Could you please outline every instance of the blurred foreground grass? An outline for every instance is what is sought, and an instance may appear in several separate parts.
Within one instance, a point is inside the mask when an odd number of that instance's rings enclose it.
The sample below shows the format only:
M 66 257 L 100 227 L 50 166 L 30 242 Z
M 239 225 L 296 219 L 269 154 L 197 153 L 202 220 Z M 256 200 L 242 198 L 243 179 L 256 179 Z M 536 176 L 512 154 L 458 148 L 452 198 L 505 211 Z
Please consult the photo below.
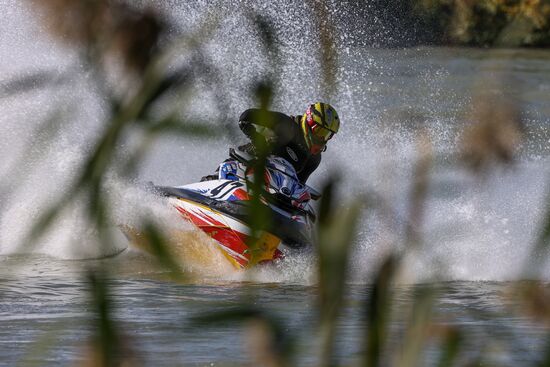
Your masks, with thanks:
M 105 125 L 107 129 L 82 164 L 82 171 L 62 199 L 41 215 L 22 246 L 33 247 L 64 208 L 79 197 L 86 197 L 89 204 L 88 218 L 106 247 L 112 239 L 106 229 L 113 217 L 103 189 L 107 172 L 114 170 L 123 177 L 131 177 L 151 144 L 151 138 L 159 134 L 177 134 L 215 140 L 218 136 L 211 126 L 198 121 L 188 121 L 174 113 L 161 117 L 153 111 L 155 104 L 171 93 L 182 95 L 193 87 L 198 75 L 212 73 L 200 47 L 217 24 L 216 15 L 206 21 L 198 35 L 182 35 L 177 39 L 167 34 L 168 21 L 152 10 L 133 6 L 128 2 L 107 1 L 50 0 L 29 2 L 46 13 L 52 33 L 80 52 L 82 61 L 93 77 L 98 91 L 109 106 Z M 440 351 L 440 366 L 451 366 L 458 362 L 464 337 L 460 326 L 443 327 L 431 318 L 438 289 L 428 284 L 414 294 L 412 301 L 403 312 L 406 316 L 406 329 L 397 348 L 387 343 L 392 318 L 395 314 L 392 303 L 395 284 L 400 283 L 403 260 L 423 246 L 422 229 L 426 199 L 430 190 L 430 171 L 437 169 L 429 139 L 420 131 L 418 135 L 418 158 L 412 182 L 406 233 L 402 244 L 382 262 L 374 274 L 374 283 L 364 302 L 365 333 L 357 343 L 363 346 L 359 366 L 417 366 L 428 343 L 437 344 Z M 338 335 L 337 326 L 345 299 L 349 257 L 352 252 L 357 223 L 362 211 L 376 210 L 376 203 L 367 196 L 339 205 L 334 190 L 337 180 L 325 183 L 319 210 L 317 233 L 318 301 L 316 305 L 318 328 L 317 366 L 340 365 L 334 350 Z M 498 95 L 478 98 L 463 136 L 462 151 L 457 163 L 471 167 L 473 174 L 482 176 L 496 165 L 511 164 L 522 136 L 519 104 Z M 140 366 L 139 355 L 112 316 L 113 307 L 109 268 L 99 267 L 86 273 L 90 290 L 90 305 L 96 315 L 92 321 L 94 333 L 82 353 L 84 366 Z M 240 308 L 199 316 L 192 321 L 199 325 L 214 325 L 219 321 L 243 323 L 254 345 L 250 357 L 254 366 L 292 366 L 299 352 L 297 340 L 270 313 L 254 306 L 252 294 L 250 299 L 243 299 Z M 328 100 L 335 92 L 338 63 L 334 32 L 329 26 L 328 3 L 311 0 L 310 5 L 318 26 L 320 50 L 317 56 L 323 71 L 323 93 Z M 512 294 L 527 306 L 523 309 L 537 319 L 550 320 L 550 308 L 546 291 L 534 282 L 532 287 Z M 185 278 L 171 256 L 170 244 L 153 224 L 145 224 L 160 266 L 170 272 L 175 282 Z M 249 15 L 262 38 L 272 71 L 278 67 L 275 34 L 268 20 L 256 14 Z M 525 264 L 525 275 L 536 278 L 537 270 L 545 263 L 550 234 L 550 210 L 535 249 L 537 262 Z M 130 127 L 142 129 L 147 139 L 123 160 L 115 153 L 122 135 Z M 277 73 L 273 71 L 256 89 L 255 94 L 263 111 L 269 108 Z M 108 80 L 106 66 L 114 59 L 123 71 L 119 78 L 128 78 L 133 88 L 119 92 Z M 258 232 L 268 218 L 259 204 L 259 190 L 254 190 L 256 203 L 251 214 L 253 228 Z M 27 78 L 8 82 L 3 94 L 11 95 L 36 85 Z M 174 60 L 180 52 L 192 52 L 197 63 L 174 68 Z M 261 175 L 269 147 L 259 153 L 257 174 Z M 39 72 L 35 78 L 45 84 L 56 79 Z M 550 343 L 543 357 L 540 365 L 550 365 Z M 220 125 L 229 118 L 219 113 Z M 179 99 L 179 108 L 189 102 Z

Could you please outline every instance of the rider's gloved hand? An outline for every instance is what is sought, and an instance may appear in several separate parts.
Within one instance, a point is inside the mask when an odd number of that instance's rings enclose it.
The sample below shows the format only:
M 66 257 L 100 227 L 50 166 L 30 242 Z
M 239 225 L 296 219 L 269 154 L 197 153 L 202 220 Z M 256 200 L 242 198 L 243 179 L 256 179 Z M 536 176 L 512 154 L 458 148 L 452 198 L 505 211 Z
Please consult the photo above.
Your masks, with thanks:
M 255 128 L 253 124 L 246 121 L 240 121 L 239 123 L 239 127 L 244 134 L 248 137 L 252 139 L 256 134 L 257 133 Z
M 234 180 L 238 180 L 237 173 L 237 163 L 234 161 L 228 161 L 221 163 L 219 167 L 219 178 L 221 179 Z

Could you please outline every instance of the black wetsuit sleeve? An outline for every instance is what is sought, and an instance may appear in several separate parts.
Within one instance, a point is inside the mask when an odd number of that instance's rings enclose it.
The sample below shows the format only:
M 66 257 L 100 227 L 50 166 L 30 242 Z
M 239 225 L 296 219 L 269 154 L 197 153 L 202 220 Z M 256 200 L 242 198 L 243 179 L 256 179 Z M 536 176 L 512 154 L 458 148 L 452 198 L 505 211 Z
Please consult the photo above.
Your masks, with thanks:
M 250 139 L 253 140 L 256 133 L 256 128 L 255 130 L 254 124 L 251 120 L 249 112 L 251 110 L 246 110 L 246 111 L 242 113 L 239 119 L 239 127 L 244 134 Z
M 276 144 L 281 145 L 285 145 L 293 139 L 294 127 L 295 124 L 291 117 L 280 112 L 270 111 L 263 111 L 259 109 L 248 109 L 242 113 L 239 119 L 239 126 L 240 128 L 246 136 L 253 140 L 255 135 L 257 132 L 256 126 L 270 128 L 273 132 L 276 140 Z
M 310 175 L 314 172 L 319 165 L 321 161 L 321 154 L 316 154 L 318 155 L 311 155 L 306 162 L 304 168 L 297 173 L 300 182 L 305 184 Z

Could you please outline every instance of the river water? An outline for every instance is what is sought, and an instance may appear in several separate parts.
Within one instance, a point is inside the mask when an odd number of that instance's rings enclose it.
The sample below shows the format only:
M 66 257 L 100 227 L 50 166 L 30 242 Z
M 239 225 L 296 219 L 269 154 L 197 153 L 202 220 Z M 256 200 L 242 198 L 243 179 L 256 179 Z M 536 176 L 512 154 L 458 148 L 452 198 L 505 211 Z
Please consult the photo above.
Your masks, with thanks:
M 318 365 L 315 352 L 317 325 L 315 307 L 317 290 L 315 286 L 284 282 L 273 283 L 224 281 L 177 284 L 160 280 L 153 275 L 128 268 L 128 256 L 115 260 L 121 268 L 111 283 L 113 318 L 129 349 L 128 354 L 135 357 L 145 365 L 166 366 L 184 365 L 211 366 L 255 364 L 252 351 L 256 344 L 251 341 L 249 324 L 241 322 L 217 322 L 207 326 L 195 323 L 194 318 L 214 313 L 238 309 L 244 305 L 261 309 L 283 326 L 283 335 L 296 341 L 294 358 L 298 365 Z M 69 365 L 82 361 L 94 322 L 93 310 L 90 305 L 89 287 L 80 274 L 82 268 L 97 265 L 97 261 L 63 261 L 39 257 L 18 258 L 2 259 L 3 268 L 17 266 L 17 274 L 2 275 L 0 313 L 3 327 L 0 331 L 2 365 Z M 547 327 L 518 312 L 519 305 L 512 296 L 522 285 L 500 282 L 453 281 L 439 284 L 432 319 L 441 327 L 460 327 L 464 339 L 457 362 L 478 365 L 528 365 L 541 361 L 547 338 Z M 337 333 L 336 356 L 338 361 L 347 365 L 358 362 L 364 350 L 366 300 L 373 288 L 368 284 L 350 284 Z M 408 307 L 420 285 L 402 285 L 395 288 L 394 318 L 390 325 L 389 345 L 395 352 L 402 345 Z M 418 365 L 435 365 L 441 356 L 439 343 L 429 342 Z M 391 363 L 397 354 L 391 353 L 384 358 Z M 133 257 L 132 266 L 144 264 Z
M 342 131 L 332 141 L 310 183 L 319 187 L 328 176 L 339 175 L 341 201 L 349 201 L 366 192 L 375 193 L 388 212 L 367 211 L 361 220 L 350 267 L 349 287 L 336 341 L 338 359 L 348 365 L 359 360 L 363 346 L 365 301 L 371 292 L 373 274 L 391 250 L 403 247 L 414 164 L 418 158 L 417 141 L 420 131 L 431 140 L 435 156 L 421 229 L 422 247 L 404 263 L 395 295 L 395 314 L 390 324 L 390 350 L 399 350 L 406 324 L 407 309 L 415 293 L 430 283 L 438 289 L 433 316 L 438 326 L 459 327 L 465 337 L 458 358 L 463 364 L 512 366 L 533 364 L 543 359 L 548 333 L 546 325 L 529 317 L 512 295 L 531 283 L 518 283 L 545 215 L 550 140 L 549 125 L 550 52 L 545 50 L 481 50 L 442 48 L 374 49 L 354 46 L 353 37 L 377 37 L 371 33 L 346 36 L 338 47 L 337 88 L 330 99 L 342 118 Z M 84 357 L 94 318 L 85 271 L 100 265 L 109 266 L 114 317 L 134 354 L 147 365 L 239 365 L 252 362 L 250 337 L 245 324 L 223 323 L 206 327 L 192 323 L 193 317 L 248 304 L 265 310 L 283 325 L 284 335 L 297 338 L 297 365 L 315 365 L 316 305 L 316 266 L 312 256 L 290 254 L 282 264 L 246 274 L 206 275 L 182 283 L 168 282 L 149 256 L 129 247 L 119 233 L 109 246 L 98 246 L 94 232 L 82 215 L 83 202 L 68 208 L 43 240 L 20 247 L 19 242 L 40 211 L 61 196 L 102 127 L 104 106 L 91 89 L 92 84 L 73 50 L 49 37 L 25 4 L 13 0 L 0 4 L 0 68 L 3 81 L 45 70 L 59 74 L 76 69 L 66 84 L 9 95 L 0 98 L 0 143 L 2 191 L 0 225 L 0 364 L 73 365 Z M 471 173 L 455 159 L 471 107 L 483 93 L 504 93 L 520 106 L 525 138 L 511 167 L 497 167 L 480 177 Z M 311 51 L 313 33 L 298 28 L 307 11 L 303 4 L 291 9 L 281 0 L 270 6 L 260 3 L 253 5 L 273 19 L 282 57 L 274 109 L 299 114 L 310 101 L 327 97 L 318 90 L 319 66 L 302 55 Z M 227 105 L 226 117 L 236 116 L 255 102 L 249 90 L 266 69 L 263 56 L 242 51 L 243 44 L 251 50 L 261 47 L 241 12 L 225 4 L 225 16 L 204 51 L 220 71 L 219 83 Z M 137 179 L 166 185 L 190 183 L 212 170 L 227 155 L 227 147 L 244 140 L 229 136 L 220 141 L 165 137 L 159 139 L 141 165 Z M 141 196 L 130 183 L 113 180 L 108 184 L 117 224 L 131 222 L 139 210 L 172 220 L 152 198 Z M 211 9 L 207 3 L 151 2 L 167 13 L 183 32 L 192 32 Z M 214 116 L 217 95 L 201 84 L 184 106 L 189 116 Z M 65 123 L 51 145 L 35 130 L 38 123 L 61 105 Z M 420 365 L 434 365 L 441 354 L 436 341 L 427 344 Z M 40 150 L 26 160 L 19 160 L 29 143 Z M 550 267 L 544 264 L 538 277 L 543 284 L 550 279 Z

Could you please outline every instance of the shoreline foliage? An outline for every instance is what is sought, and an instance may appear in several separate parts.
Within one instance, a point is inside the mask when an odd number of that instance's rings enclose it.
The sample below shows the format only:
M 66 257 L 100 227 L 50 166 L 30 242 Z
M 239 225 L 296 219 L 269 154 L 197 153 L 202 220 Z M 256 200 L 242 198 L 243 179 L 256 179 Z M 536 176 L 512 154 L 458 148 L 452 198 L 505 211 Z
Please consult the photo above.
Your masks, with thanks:
M 457 0 L 417 0 L 412 7 L 424 29 L 423 32 L 433 34 L 432 42 L 435 44 L 486 47 L 550 47 L 550 1 L 546 0 L 481 0 L 477 1 Z

